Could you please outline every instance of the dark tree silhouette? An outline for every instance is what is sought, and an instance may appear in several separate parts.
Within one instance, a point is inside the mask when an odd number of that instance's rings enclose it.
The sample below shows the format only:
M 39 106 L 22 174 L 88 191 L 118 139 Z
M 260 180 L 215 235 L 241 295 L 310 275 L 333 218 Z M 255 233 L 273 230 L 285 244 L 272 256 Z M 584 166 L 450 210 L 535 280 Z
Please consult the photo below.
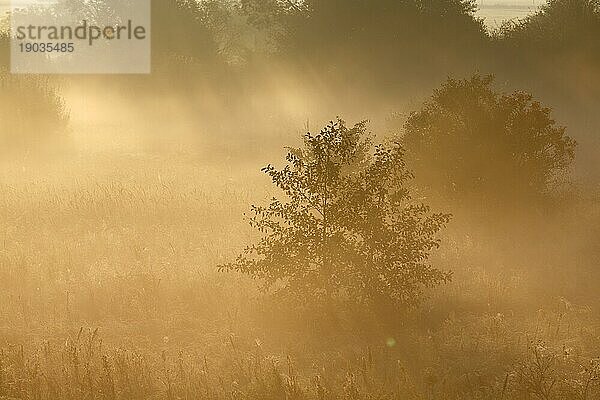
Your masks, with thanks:
M 566 135 L 564 127 L 558 125 L 551 117 L 551 110 L 543 106 L 529 94 L 522 92 L 502 94 L 492 88 L 493 76 L 475 76 L 468 80 L 449 80 L 439 88 L 421 110 L 412 114 L 405 125 L 404 143 L 418 178 L 430 187 L 444 190 L 446 194 L 461 196 L 475 193 L 491 195 L 505 199 L 526 194 L 540 195 L 548 192 L 557 178 L 567 170 L 574 157 L 575 141 Z
M 220 270 L 235 270 L 263 280 L 265 289 L 280 287 L 279 292 L 317 299 L 351 299 L 358 302 L 391 301 L 397 304 L 415 304 L 422 287 L 440 284 L 450 279 L 450 274 L 434 268 L 427 261 L 431 251 L 438 247 L 437 232 L 450 220 L 448 215 L 432 214 L 426 205 L 413 203 L 406 183 L 413 177 L 405 166 L 402 149 L 396 144 L 388 146 L 380 145 L 374 146 L 366 134 L 366 123 L 360 123 L 349 129 L 342 120 L 337 120 L 317 134 L 306 133 L 304 148 L 291 149 L 286 158 L 288 164 L 281 171 L 270 165 L 262 169 L 286 195 L 285 201 L 274 198 L 268 206 L 253 206 L 249 224 L 265 235 L 257 244 L 248 247 L 233 263 L 220 266 Z
M 364 58 L 371 62 L 374 55 L 385 55 L 387 59 L 400 56 L 392 52 L 425 47 L 438 51 L 443 50 L 435 44 L 464 44 L 466 39 L 471 43 L 485 36 L 482 22 L 473 17 L 476 7 L 474 0 L 308 0 L 304 1 L 292 0 L 241 0 L 242 9 L 248 16 L 250 22 L 258 27 L 267 29 L 276 27 L 278 32 L 282 30 L 288 33 L 283 45 L 283 50 L 289 55 L 297 55 L 302 58 L 311 57 L 324 57 L 319 60 L 331 62 L 334 57 L 349 56 L 355 62 Z M 433 37 L 437 42 L 430 42 Z
M 598 39 L 600 35 L 600 0 L 550 0 L 535 13 L 521 20 L 505 23 L 500 32 L 502 37 L 507 40 L 507 45 L 525 47 L 529 50 L 540 51 L 563 51 L 568 53 L 581 50 L 589 51 L 589 55 L 596 55 L 600 45 Z
M 8 32 L 2 32 L 0 29 L 0 69 L 9 68 L 10 64 L 10 40 Z
M 206 13 L 202 3 L 192 0 L 152 0 L 152 46 L 153 56 L 172 56 L 194 58 L 206 63 L 215 59 L 218 54 L 218 46 L 208 26 Z

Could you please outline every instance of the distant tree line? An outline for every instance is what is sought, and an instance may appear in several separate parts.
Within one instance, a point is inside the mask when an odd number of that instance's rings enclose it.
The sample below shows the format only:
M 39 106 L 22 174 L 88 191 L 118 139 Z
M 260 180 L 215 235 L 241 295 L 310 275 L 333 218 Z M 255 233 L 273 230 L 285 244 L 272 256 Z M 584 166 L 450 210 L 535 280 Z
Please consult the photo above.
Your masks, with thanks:
M 170 89 L 189 90 L 194 84 L 228 94 L 239 92 L 246 83 L 269 79 L 272 68 L 280 68 L 292 76 L 320 77 L 332 88 L 368 90 L 382 96 L 397 96 L 401 89 L 404 96 L 422 95 L 448 76 L 468 76 L 477 71 L 490 72 L 519 86 L 524 82 L 574 104 L 573 99 L 584 102 L 595 94 L 600 86 L 600 9 L 598 0 L 551 0 L 532 16 L 506 24 L 494 32 L 488 31 L 475 13 L 478 4 L 473 0 L 152 0 L 152 37 L 153 75 L 149 77 L 135 77 L 119 84 L 154 90 L 154 83 L 161 82 Z M 9 60 L 8 37 L 0 33 L 0 62 L 7 69 Z
M 598 0 L 551 0 L 531 16 L 504 24 L 500 29 L 490 32 L 476 15 L 477 5 L 475 0 L 168 0 L 152 0 L 153 55 L 157 64 L 164 58 L 183 60 L 195 59 L 202 67 L 221 68 L 218 64 L 250 65 L 265 58 L 334 75 L 347 77 L 357 73 L 378 72 L 372 78 L 380 78 L 384 84 L 397 79 L 402 73 L 447 75 L 454 72 L 493 71 L 496 65 L 507 59 L 538 60 L 541 64 L 557 56 L 578 55 L 578 60 L 593 63 L 597 69 L 599 60 L 600 8 Z

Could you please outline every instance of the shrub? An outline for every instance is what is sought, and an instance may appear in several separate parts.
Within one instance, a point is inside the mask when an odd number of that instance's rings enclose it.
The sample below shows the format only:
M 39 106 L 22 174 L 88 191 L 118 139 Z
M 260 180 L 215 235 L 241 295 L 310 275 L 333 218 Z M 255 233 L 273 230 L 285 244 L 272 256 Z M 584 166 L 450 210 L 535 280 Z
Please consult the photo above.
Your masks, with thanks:
M 427 205 L 413 203 L 406 183 L 413 177 L 404 164 L 402 148 L 396 144 L 374 146 L 366 134 L 366 123 L 360 123 L 349 129 L 342 120 L 337 120 L 317 134 L 306 133 L 303 148 L 290 150 L 286 158 L 288 164 L 281 171 L 270 165 L 262 170 L 271 177 L 273 184 L 285 193 L 286 200 L 273 199 L 268 206 L 253 206 L 250 224 L 265 236 L 256 244 L 248 247 L 233 263 L 220 266 L 221 270 L 235 270 L 263 280 L 266 289 L 279 285 L 279 291 L 306 299 L 351 299 L 358 302 L 389 301 L 398 304 L 414 304 L 422 287 L 436 285 L 450 279 L 450 275 L 431 266 L 427 261 L 431 251 L 438 247 L 437 233 L 449 220 L 449 215 L 431 214 Z

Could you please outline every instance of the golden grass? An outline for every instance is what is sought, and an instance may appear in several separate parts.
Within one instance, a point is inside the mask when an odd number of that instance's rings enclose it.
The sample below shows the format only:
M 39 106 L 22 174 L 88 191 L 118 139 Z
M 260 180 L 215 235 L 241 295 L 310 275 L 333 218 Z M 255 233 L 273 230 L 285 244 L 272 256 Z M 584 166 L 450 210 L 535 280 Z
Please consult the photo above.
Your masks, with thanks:
M 597 356 L 600 342 L 597 314 L 590 308 L 576 306 L 564 300 L 549 303 L 538 312 L 518 309 L 525 288 L 508 273 L 504 278 L 478 267 L 459 267 L 457 282 L 437 292 L 421 309 L 406 314 L 401 324 L 387 324 L 375 314 L 340 310 L 334 317 L 320 315 L 317 310 L 292 311 L 278 300 L 259 296 L 252 281 L 238 275 L 217 273 L 214 266 L 233 256 L 255 236 L 241 218 L 250 203 L 267 199 L 271 189 L 258 172 L 234 173 L 235 168 L 206 168 L 193 159 L 170 161 L 132 157 L 126 160 L 89 160 L 43 166 L 13 164 L 3 169 L 0 191 L 0 399 L 356 399 L 596 399 L 600 394 Z M 453 242 L 437 261 L 454 264 L 465 261 L 468 244 Z M 472 263 L 482 260 L 471 254 Z

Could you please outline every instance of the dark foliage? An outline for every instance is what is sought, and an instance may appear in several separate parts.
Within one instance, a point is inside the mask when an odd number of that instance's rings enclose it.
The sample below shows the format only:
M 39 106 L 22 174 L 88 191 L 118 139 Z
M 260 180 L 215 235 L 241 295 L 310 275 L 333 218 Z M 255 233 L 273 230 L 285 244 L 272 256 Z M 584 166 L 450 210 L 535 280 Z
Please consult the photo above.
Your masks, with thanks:
M 304 148 L 290 150 L 286 158 L 288 163 L 281 171 L 270 165 L 262 169 L 286 195 L 286 200 L 275 199 L 267 206 L 253 206 L 250 224 L 264 235 L 258 244 L 248 247 L 235 262 L 219 267 L 224 270 L 235 270 L 263 280 L 266 288 L 279 287 L 282 292 L 305 298 L 329 299 L 334 298 L 362 302 L 391 300 L 398 304 L 414 304 L 418 299 L 420 290 L 425 286 L 433 286 L 449 280 L 450 275 L 432 267 L 427 261 L 431 251 L 438 247 L 437 232 L 450 220 L 448 215 L 430 214 L 428 206 L 413 203 L 406 183 L 413 177 L 404 164 L 402 149 L 396 144 L 388 146 L 380 145 L 373 147 L 366 135 L 366 124 L 362 122 L 350 129 L 340 119 L 318 133 L 306 135 Z
M 560 176 L 565 173 L 573 160 L 576 143 L 566 133 L 564 127 L 558 125 L 551 117 L 551 110 L 543 106 L 528 93 L 520 92 L 505 94 L 494 90 L 492 76 L 481 77 L 476 75 L 467 80 L 450 79 L 438 89 L 419 111 L 412 114 L 405 125 L 404 143 L 416 170 L 418 178 L 429 187 L 434 187 L 451 196 L 463 196 L 475 193 L 502 199 L 519 198 L 523 195 L 539 195 L 547 193 Z
M 175 56 L 186 58 L 195 58 L 205 61 L 214 59 L 217 54 L 217 45 L 206 21 L 206 15 L 200 3 L 192 0 L 157 0 L 152 2 L 152 19 L 153 25 L 152 46 L 153 54 L 158 57 Z
M 538 12 L 522 20 L 506 24 L 501 32 L 510 45 L 545 51 L 551 50 L 556 51 L 577 51 L 582 49 L 593 52 L 598 50 L 600 45 L 598 38 L 600 34 L 600 0 L 549 0 L 547 4 L 543 5 Z

